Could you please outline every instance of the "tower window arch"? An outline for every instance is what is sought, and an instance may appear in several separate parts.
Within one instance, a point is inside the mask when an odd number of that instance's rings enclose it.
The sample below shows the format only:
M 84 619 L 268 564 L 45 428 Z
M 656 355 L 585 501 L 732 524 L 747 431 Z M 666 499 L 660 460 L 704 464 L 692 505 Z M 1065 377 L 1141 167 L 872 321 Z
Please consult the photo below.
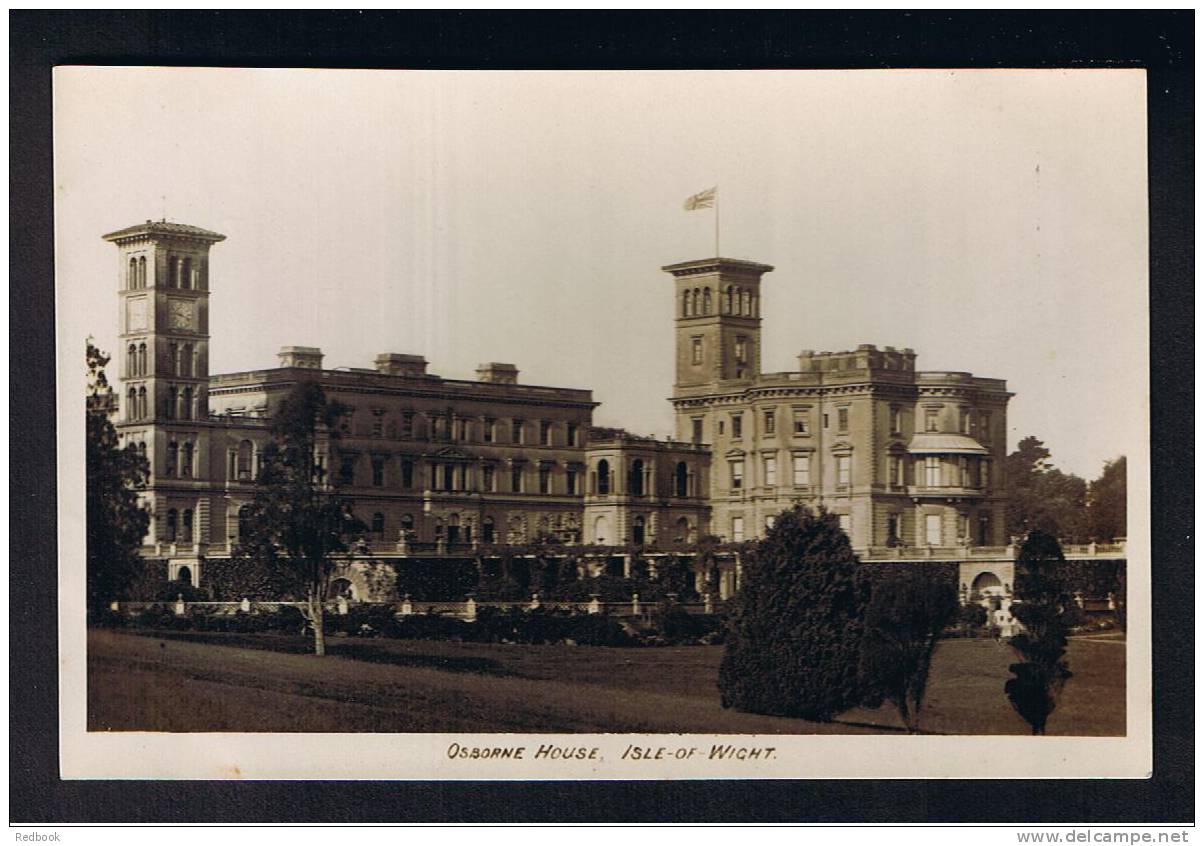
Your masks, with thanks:
M 164 475 L 171 476 L 176 475 L 178 462 L 178 444 L 174 441 L 170 441 L 167 446 L 166 463 Z
M 180 287 L 184 289 L 191 289 L 192 262 L 190 258 L 182 258 L 180 268 Z
M 699 288 L 694 288 L 692 295 L 692 311 L 695 316 L 701 314 L 700 307 L 701 309 L 701 293 Z
M 137 371 L 139 375 L 143 376 L 147 374 L 147 347 L 145 342 L 139 344 L 138 351 Z
M 712 308 L 712 293 L 710 287 L 705 287 L 703 293 L 703 315 L 710 315 Z
M 193 415 L 192 411 L 193 403 L 193 389 L 189 386 L 182 389 L 182 404 L 180 418 L 186 420 L 192 419 Z
M 168 419 L 174 419 L 176 415 L 176 411 L 178 400 L 178 392 L 176 386 L 169 386 L 167 393 L 167 399 L 165 411 L 165 417 Z
M 597 469 L 597 493 L 600 495 L 609 495 L 610 491 L 610 469 L 608 459 L 602 459 L 598 462 Z
M 751 316 L 751 293 L 746 290 L 742 290 L 741 295 L 741 314 L 745 316 Z
M 634 459 L 630 466 L 628 481 L 628 493 L 632 496 L 644 496 L 644 462 L 640 459 Z
M 181 539 L 186 543 L 191 543 L 194 539 L 194 522 L 192 509 L 186 509 L 182 511 L 181 522 Z
M 170 342 L 168 346 L 168 355 L 170 372 L 175 375 L 180 375 L 180 358 L 179 345 L 175 342 Z
M 129 289 L 133 289 L 137 288 L 137 274 L 138 270 L 137 259 L 133 257 L 130 257 L 127 272 L 126 287 Z
M 146 286 L 146 259 L 144 255 L 138 258 L 137 281 L 137 287 L 143 290 Z
M 726 290 L 724 301 L 725 299 L 724 308 L 724 312 L 729 315 L 734 313 L 733 309 L 734 287 L 735 286 L 729 285 Z
M 181 349 L 181 375 L 189 377 L 193 376 L 193 365 L 194 349 L 192 343 L 185 343 Z
M 172 508 L 167 511 L 165 528 L 166 532 L 166 541 L 173 542 L 177 539 L 178 519 L 178 513 L 176 509 Z
M 130 376 L 138 376 L 137 363 L 137 348 L 135 344 L 129 343 L 127 350 L 127 374 Z
M 192 442 L 186 441 L 183 445 L 183 449 L 181 454 L 180 471 L 181 477 L 191 477 L 192 475 L 194 448 Z
M 143 419 L 147 417 L 147 405 L 146 388 L 141 386 L 138 390 L 137 405 L 137 416 L 139 419 Z
M 682 301 L 682 317 L 690 317 L 690 310 L 691 292 L 687 290 L 683 292 Z
M 134 420 L 139 419 L 138 410 L 138 399 L 137 390 L 131 386 L 128 392 L 127 415 L 126 413 L 127 420 Z

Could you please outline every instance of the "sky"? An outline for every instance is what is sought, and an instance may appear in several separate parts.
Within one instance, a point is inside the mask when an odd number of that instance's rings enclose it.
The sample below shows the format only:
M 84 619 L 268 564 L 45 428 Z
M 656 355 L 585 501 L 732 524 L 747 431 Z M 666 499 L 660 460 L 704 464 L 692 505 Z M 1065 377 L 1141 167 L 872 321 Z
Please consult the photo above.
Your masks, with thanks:
M 593 389 L 596 423 L 661 436 L 672 430 L 674 284 L 660 266 L 716 254 L 713 211 L 683 211 L 685 197 L 718 185 L 721 255 L 773 264 L 763 284 L 762 366 L 767 372 L 794 369 L 799 350 L 847 350 L 863 343 L 915 348 L 920 369 L 968 371 L 1009 382 L 1009 449 L 1030 433 L 1046 442 L 1056 466 L 1091 479 L 1115 456 L 1143 454 L 1148 436 L 1148 269 L 1144 74 L 1133 70 L 956 71 L 446 72 L 249 69 L 59 68 L 55 76 L 56 263 L 60 373 L 76 378 L 85 336 L 116 349 L 119 267 L 116 249 L 99 236 L 152 218 L 198 225 L 228 236 L 211 250 L 211 373 L 274 367 L 282 345 L 321 346 L 327 366 L 370 367 L 379 352 L 421 353 L 439 376 L 472 379 L 480 361 L 513 362 L 524 383 Z

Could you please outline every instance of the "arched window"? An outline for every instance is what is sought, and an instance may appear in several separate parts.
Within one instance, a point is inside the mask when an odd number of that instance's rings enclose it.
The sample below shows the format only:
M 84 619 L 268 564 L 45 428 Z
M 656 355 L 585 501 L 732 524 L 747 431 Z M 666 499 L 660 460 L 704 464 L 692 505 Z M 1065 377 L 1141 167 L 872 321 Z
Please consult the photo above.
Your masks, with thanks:
M 238 513 L 238 529 L 240 538 L 246 537 L 251 527 L 251 523 L 252 507 L 248 504 L 240 507 Z
M 175 419 L 178 400 L 178 392 L 176 386 L 169 386 L 167 393 L 167 398 L 165 410 L 165 419 Z
M 145 460 L 147 457 L 147 447 L 145 442 L 139 442 L 137 446 L 138 452 L 140 457 Z
M 746 316 L 751 316 L 751 293 L 746 290 L 742 292 L 742 314 Z
M 689 541 L 689 533 L 690 531 L 688 518 L 682 517 L 676 521 L 675 527 L 675 541 L 684 543 Z
M 126 284 L 128 289 L 133 289 L 137 287 L 137 258 L 131 257 L 129 261 Z
M 138 260 L 137 287 L 141 289 L 146 288 L 146 260 L 145 256 L 141 256 Z
M 180 375 L 180 364 L 179 345 L 172 341 L 168 346 L 169 371 L 174 375 Z
M 690 317 L 690 310 L 691 292 L 687 290 L 683 292 L 682 303 L 682 317 Z
M 128 393 L 128 398 L 126 416 L 126 420 L 134 420 L 139 419 L 138 414 L 138 397 L 136 389 L 131 387 Z
M 712 306 L 712 294 L 711 289 L 708 287 L 703 290 L 703 314 L 708 316 L 711 312 Z
M 127 349 L 127 375 L 132 377 L 139 375 L 137 368 L 137 349 L 135 344 L 131 343 Z
M 631 496 L 644 496 L 644 462 L 640 459 L 635 459 L 630 466 L 628 477 L 628 494 Z
M 180 418 L 186 420 L 192 419 L 193 391 L 192 387 L 185 387 L 182 392 L 182 405 Z
M 733 314 L 733 286 L 729 285 L 726 290 L 724 297 L 724 304 L 723 309 L 726 314 Z
M 689 476 L 687 464 L 684 462 L 678 462 L 675 469 L 675 494 L 679 497 L 684 497 L 688 496 L 688 488 Z
M 166 516 L 165 533 L 165 541 L 174 542 L 177 538 L 177 513 L 176 509 L 169 509 Z
M 138 360 L 137 367 L 138 375 L 143 376 L 147 374 L 147 347 L 145 343 L 140 343 L 138 350 Z
M 181 284 L 180 281 L 180 259 L 177 257 L 171 257 L 169 261 L 170 270 L 169 275 L 170 282 L 169 287 L 179 288 Z
M 609 462 L 605 459 L 598 461 L 597 470 L 597 493 L 600 495 L 609 495 L 610 491 L 610 471 Z
M 372 517 L 372 531 L 379 535 L 383 535 L 385 528 L 385 518 L 382 512 L 375 512 Z
M 171 476 L 176 476 L 178 460 L 178 444 L 174 441 L 170 441 L 167 447 L 166 463 L 164 475 Z
M 189 377 L 193 376 L 193 345 L 189 343 L 183 345 L 181 352 L 180 369 L 181 375 Z
M 759 316 L 759 297 L 754 294 L 751 297 L 751 308 L 750 312 L 751 316 L 755 317 Z
M 192 263 L 190 258 L 183 258 L 181 262 L 180 283 L 180 287 L 186 289 L 191 288 Z
M 238 480 L 243 481 L 248 481 L 251 479 L 253 446 L 249 440 L 243 440 L 238 447 L 236 470 Z
M 145 419 L 147 416 L 147 405 L 146 388 L 141 386 L 138 390 L 137 415 L 139 419 Z
M 192 579 L 192 574 L 191 569 L 187 566 L 181 566 L 177 572 L 176 580 L 180 583 L 191 585 Z
M 191 477 L 193 465 L 193 452 L 194 450 L 192 442 L 184 442 L 181 458 L 180 473 L 181 477 Z
M 194 536 L 194 530 L 193 511 L 190 509 L 185 509 L 182 513 L 181 540 L 185 543 L 189 543 L 193 542 Z
M 643 545 L 645 541 L 645 522 L 643 517 L 638 516 L 633 520 L 632 533 L 632 542 L 636 545 Z
M 482 542 L 487 545 L 495 543 L 495 526 L 493 518 L 488 516 L 483 519 L 482 526 Z
M 701 294 L 700 290 L 696 288 L 697 289 L 693 289 L 691 306 L 692 308 L 692 313 L 696 316 L 701 315 Z
M 401 519 L 401 529 L 406 532 L 412 532 L 414 527 L 414 520 L 412 515 L 408 514 L 404 514 Z
M 595 519 L 594 526 L 594 541 L 602 546 L 610 543 L 610 539 L 609 522 L 606 516 L 600 515 Z

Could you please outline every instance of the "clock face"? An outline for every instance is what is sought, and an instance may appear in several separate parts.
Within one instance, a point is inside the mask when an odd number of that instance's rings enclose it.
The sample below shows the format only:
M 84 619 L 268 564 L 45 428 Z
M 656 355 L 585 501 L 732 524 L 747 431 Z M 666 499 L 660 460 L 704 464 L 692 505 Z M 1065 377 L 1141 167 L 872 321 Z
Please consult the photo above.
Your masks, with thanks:
M 127 300 L 126 329 L 132 332 L 147 330 L 147 302 L 144 296 Z
M 189 330 L 193 328 L 194 322 L 193 302 L 185 300 L 172 300 L 169 304 L 169 321 L 171 328 Z

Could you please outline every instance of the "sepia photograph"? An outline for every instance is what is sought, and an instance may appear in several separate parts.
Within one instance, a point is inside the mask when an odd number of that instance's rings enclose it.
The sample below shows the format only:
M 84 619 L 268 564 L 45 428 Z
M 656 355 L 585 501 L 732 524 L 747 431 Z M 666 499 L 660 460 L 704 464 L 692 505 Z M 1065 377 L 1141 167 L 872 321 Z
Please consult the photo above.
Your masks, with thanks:
M 1149 334 L 1146 73 L 1139 69 L 704 71 L 455 71 L 71 66 L 54 70 L 54 188 L 59 448 L 59 596 L 62 768 L 64 778 L 978 778 L 1143 777 L 1151 771 Z

